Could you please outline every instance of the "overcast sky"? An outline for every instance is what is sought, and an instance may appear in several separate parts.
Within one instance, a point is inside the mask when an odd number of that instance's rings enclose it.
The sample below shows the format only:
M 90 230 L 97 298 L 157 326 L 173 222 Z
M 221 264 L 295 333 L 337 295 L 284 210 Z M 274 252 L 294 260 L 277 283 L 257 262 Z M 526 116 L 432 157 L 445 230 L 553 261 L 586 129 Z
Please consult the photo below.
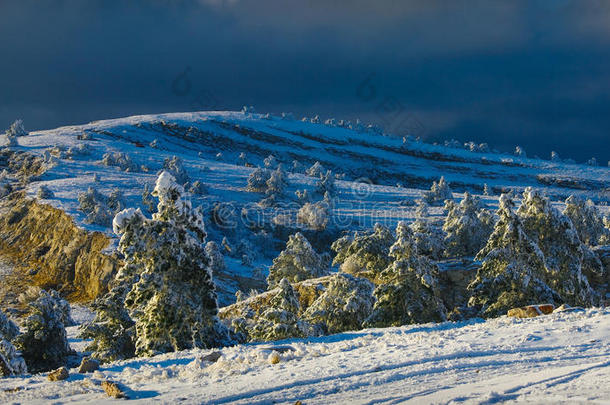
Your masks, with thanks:
M 427 139 L 488 142 L 492 147 L 508 151 L 521 144 L 530 155 L 550 156 L 551 149 L 582 162 L 595 155 L 601 163 L 610 160 L 610 2 L 602 0 L 459 1 L 319 0 L 288 1 L 282 0 L 164 0 L 134 1 L 0 0 L 0 128 L 6 128 L 15 118 L 23 118 L 27 129 L 40 129 L 136 114 L 213 109 L 239 109 L 245 104 L 255 106 L 257 112 L 293 112 L 298 115 L 345 118 L 379 123 L 400 134 L 409 132 Z

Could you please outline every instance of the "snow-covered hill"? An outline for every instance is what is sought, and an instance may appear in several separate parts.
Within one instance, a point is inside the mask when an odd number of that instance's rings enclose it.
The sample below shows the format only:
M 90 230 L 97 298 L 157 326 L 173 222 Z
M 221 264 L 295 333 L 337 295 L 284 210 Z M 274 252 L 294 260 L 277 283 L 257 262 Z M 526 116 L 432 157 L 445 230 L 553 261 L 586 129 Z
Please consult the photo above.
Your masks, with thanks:
M 120 383 L 129 397 L 143 403 L 230 404 L 295 403 L 312 404 L 479 403 L 484 404 L 504 402 L 549 403 L 607 403 L 610 396 L 610 308 L 559 312 L 530 319 L 498 318 L 486 321 L 475 319 L 466 322 L 416 325 L 383 329 L 370 329 L 318 338 L 243 345 L 222 349 L 216 363 L 199 360 L 211 351 L 194 350 L 106 364 L 93 374 L 78 374 L 74 368 L 68 381 L 49 382 L 44 375 L 0 379 L 0 402 L 42 404 L 60 400 L 64 403 L 115 403 L 106 397 L 99 385 L 100 381 L 109 379 Z M 73 338 L 72 347 L 81 347 L 81 342 Z M 279 362 L 273 365 L 271 359 L 279 355 Z
M 231 303 L 234 292 L 238 289 L 258 287 L 268 265 L 283 246 L 288 233 L 298 228 L 296 213 L 302 204 L 295 196 L 296 190 L 308 190 L 315 201 L 323 198 L 315 193 L 317 178 L 305 175 L 305 170 L 318 161 L 338 178 L 332 206 L 331 227 L 335 232 L 312 241 L 317 250 L 326 250 L 341 230 L 370 229 L 377 221 L 392 228 L 401 220 L 412 221 L 415 216 L 414 203 L 435 179 L 445 176 L 455 192 L 469 191 L 479 195 L 491 210 L 497 206 L 497 194 L 510 190 L 520 191 L 529 186 L 541 189 L 558 203 L 573 193 L 591 199 L 602 205 L 607 204 L 610 187 L 610 169 L 512 156 L 495 153 L 482 153 L 387 136 L 357 124 L 338 126 L 243 112 L 199 112 L 138 116 L 35 132 L 18 138 L 18 149 L 42 157 L 46 171 L 41 175 L 33 177 L 26 187 L 26 195 L 66 211 L 83 228 L 102 232 L 114 239 L 110 224 L 91 223 L 79 203 L 78 196 L 92 186 L 105 197 L 118 191 L 124 207 L 141 207 L 144 213 L 148 211 L 142 199 L 142 192 L 147 185 L 151 191 L 165 160 L 176 156 L 182 160 L 190 184 L 200 181 L 202 191 L 193 195 L 194 205 L 202 207 L 207 216 L 209 239 L 221 244 L 225 236 L 233 248 L 247 238 L 251 243 L 245 248 L 254 258 L 249 266 L 242 265 L 239 256 L 227 257 L 227 271 L 218 279 L 221 304 Z M 265 196 L 246 189 L 248 176 L 272 154 L 288 173 L 288 189 L 279 204 L 263 208 L 257 203 Z M 431 207 L 429 214 L 433 217 L 442 215 L 442 207 Z M 278 217 L 288 224 L 288 232 L 276 227 Z M 491 195 L 482 195 L 484 185 L 488 185 Z M 40 194 L 41 187 L 49 189 L 50 193 Z M 255 230 L 265 231 L 254 235 Z

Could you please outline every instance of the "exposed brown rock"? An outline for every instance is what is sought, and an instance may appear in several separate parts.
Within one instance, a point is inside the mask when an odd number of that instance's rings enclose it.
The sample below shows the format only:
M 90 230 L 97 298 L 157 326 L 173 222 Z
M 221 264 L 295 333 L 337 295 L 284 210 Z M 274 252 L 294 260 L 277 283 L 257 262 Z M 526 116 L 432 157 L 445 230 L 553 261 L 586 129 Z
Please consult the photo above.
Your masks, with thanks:
M 65 380 L 69 377 L 69 373 L 66 367 L 62 367 L 50 372 L 48 375 L 48 380 L 51 381 L 58 381 Z
M 97 360 L 89 358 L 90 357 L 84 357 L 81 362 L 78 372 L 81 373 L 86 373 L 95 371 L 99 369 L 99 363 Z
M 24 285 L 32 283 L 43 288 L 54 288 L 74 301 L 84 301 L 93 299 L 108 291 L 108 284 L 121 264 L 116 258 L 101 252 L 109 243 L 109 237 L 99 232 L 88 232 L 77 227 L 70 216 L 58 209 L 26 199 L 18 199 L 10 202 L 10 207 L 0 217 L 0 253 L 8 257 L 15 263 L 19 263 L 22 269 L 35 269 L 28 277 L 24 277 Z
M 528 318 L 535 317 L 552 313 L 555 307 L 551 304 L 542 304 L 540 305 L 533 305 L 517 308 L 510 309 L 507 313 L 508 317 L 524 318 Z
M 124 392 L 117 383 L 108 380 L 104 380 L 101 384 L 102 387 L 108 396 L 116 398 L 127 398 L 126 394 Z

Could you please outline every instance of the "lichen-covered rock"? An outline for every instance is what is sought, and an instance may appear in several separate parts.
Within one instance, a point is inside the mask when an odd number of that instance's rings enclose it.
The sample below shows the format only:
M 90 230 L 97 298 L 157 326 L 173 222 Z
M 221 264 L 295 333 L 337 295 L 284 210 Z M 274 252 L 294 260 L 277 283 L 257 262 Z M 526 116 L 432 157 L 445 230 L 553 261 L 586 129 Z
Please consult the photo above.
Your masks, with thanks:
M 307 239 L 300 232 L 290 236 L 285 248 L 273 261 L 273 263 L 269 270 L 269 275 L 267 279 L 269 289 L 274 288 L 284 278 L 293 283 L 308 279 L 320 277 L 328 273 L 328 265 L 323 259 L 313 248 Z
M 507 194 L 503 194 L 500 198 L 498 213 L 499 219 L 485 247 L 478 253 L 477 259 L 484 261 L 475 279 L 468 287 L 472 294 L 468 304 L 478 310 L 481 316 L 492 317 L 504 314 L 510 309 L 542 302 L 547 302 L 555 304 L 561 301 L 559 295 L 548 286 L 544 281 L 546 274 L 545 259 L 544 255 L 538 246 L 526 233 L 519 217 L 515 214 L 513 201 Z
M 415 323 L 438 322 L 446 320 L 446 309 L 440 298 L 440 291 L 438 283 L 438 269 L 425 257 L 418 254 L 412 231 L 404 222 L 400 222 L 397 227 L 396 234 L 396 241 L 390 249 L 390 255 L 394 261 L 380 275 L 374 293 L 376 300 L 372 313 L 365 322 L 366 327 L 376 327 L 397 326 Z
M 104 390 L 107 395 L 114 398 L 121 399 L 121 398 L 126 399 L 128 398 L 123 389 L 115 382 L 107 380 L 106 380 L 101 383 L 101 386 Z
M 323 294 L 316 299 L 305 311 L 302 318 L 313 326 L 321 329 L 323 334 L 330 334 L 361 329 L 363 321 L 371 314 L 374 302 L 373 291 L 375 286 L 366 279 L 355 277 L 345 273 L 338 273 L 331 276 L 328 285 Z

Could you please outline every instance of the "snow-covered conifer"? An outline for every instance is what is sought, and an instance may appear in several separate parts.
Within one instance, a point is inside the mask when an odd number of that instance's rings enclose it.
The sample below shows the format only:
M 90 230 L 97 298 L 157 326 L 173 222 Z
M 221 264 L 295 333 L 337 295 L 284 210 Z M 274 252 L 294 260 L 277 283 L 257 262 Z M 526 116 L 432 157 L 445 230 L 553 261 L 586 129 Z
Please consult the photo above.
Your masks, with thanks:
M 12 123 L 10 127 L 6 131 L 5 135 L 7 136 L 8 142 L 7 146 L 18 146 L 17 137 L 27 136 L 28 134 L 24 127 L 22 120 L 18 119 Z
M 523 158 L 527 157 L 527 155 L 524 149 L 520 146 L 516 146 L 515 149 L 514 153 L 516 156 L 523 157 Z
M 220 251 L 219 247 L 217 243 L 213 241 L 209 241 L 205 246 L 205 251 L 210 261 L 209 266 L 213 276 L 223 272 L 226 268 L 224 257 Z
M 327 264 L 313 248 L 309 242 L 300 232 L 290 236 L 285 249 L 273 261 L 273 263 L 269 270 L 269 275 L 267 280 L 269 289 L 274 288 L 282 279 L 286 279 L 291 282 L 298 282 L 308 279 L 320 277 L 328 273 L 328 268 Z
M 242 151 L 238 157 L 237 162 L 237 164 L 242 166 L 246 165 L 247 161 L 246 154 L 243 152 Z
M 508 194 L 502 194 L 499 200 L 498 221 L 486 245 L 477 255 L 477 259 L 484 261 L 475 278 L 468 288 L 473 293 L 469 301 L 469 306 L 476 308 L 482 316 L 491 317 L 505 314 L 510 309 L 527 305 L 546 303 L 556 304 L 560 298 L 544 281 L 546 271 L 544 255 L 536 243 L 528 237 L 519 218 L 514 211 L 514 203 Z
M 320 328 L 323 334 L 331 334 L 360 329 L 364 320 L 371 314 L 374 302 L 373 293 L 374 285 L 366 279 L 357 277 L 344 273 L 336 273 L 332 277 L 324 292 L 309 306 L 303 315 L 303 319 L 315 328 Z
M 267 182 L 271 176 L 271 171 L 267 170 L 268 169 L 256 168 L 249 176 L 247 182 L 247 191 L 253 192 L 257 192 L 262 193 L 266 191 L 267 187 Z
M 319 178 L 320 177 L 326 172 L 325 168 L 321 165 L 319 161 L 316 161 L 310 168 L 306 170 L 305 174 L 311 177 L 315 177 Z
M 142 214 L 133 210 L 124 211 L 115 216 L 114 229 L 122 235 L 119 249 L 125 257 L 125 267 L 133 268 L 140 275 L 126 295 L 125 304 L 136 328 L 135 345 L 137 355 L 151 355 L 155 353 L 219 345 L 225 337 L 217 317 L 216 295 L 209 266 L 210 260 L 204 249 L 206 234 L 200 211 L 193 209 L 183 189 L 168 172 L 163 171 L 158 177 L 153 193 L 159 200 L 158 209 L 151 220 L 143 218 Z
M 450 257 L 472 256 L 476 254 L 485 244 L 493 229 L 493 218 L 490 212 L 482 207 L 479 199 L 466 192 L 462 201 L 458 204 L 448 199 L 445 204 L 445 208 L 447 215 L 443 226 L 443 230 L 446 234 L 445 239 L 446 252 Z
M 171 158 L 165 158 L 163 165 L 163 170 L 167 172 L 172 175 L 177 183 L 183 186 L 191 180 L 184 166 L 182 159 L 176 156 L 172 156 Z
M 276 169 L 271 172 L 269 177 L 266 182 L 266 194 L 270 195 L 273 194 L 279 197 L 279 196 L 283 195 L 286 188 L 288 184 L 287 180 L 287 176 L 281 164 L 279 164 Z
M 306 329 L 302 321 L 299 320 L 298 315 L 300 311 L 300 307 L 297 295 L 289 281 L 286 279 L 281 279 L 277 285 L 277 291 L 270 300 L 268 306 L 256 319 L 254 324 L 249 330 L 250 340 L 255 341 L 270 341 L 305 336 L 304 329 Z
M 155 210 L 155 203 L 152 197 L 149 185 L 145 184 L 142 194 L 142 202 L 144 206 L 148 211 L 148 212 L 153 213 Z
M 19 328 L 0 310 L 0 377 L 5 377 L 13 375 L 19 375 L 27 373 L 27 369 L 26 364 L 23 358 L 17 351 L 11 342 L 19 333 Z
M 529 188 L 524 191 L 522 204 L 517 212 L 523 224 L 523 228 L 527 235 L 537 244 L 544 255 L 546 268 L 548 272 L 545 278 L 548 285 L 561 295 L 562 299 L 570 305 L 589 306 L 599 304 L 599 298 L 590 286 L 585 274 L 603 274 L 603 268 L 600 261 L 593 262 L 587 259 L 595 256 L 586 245 L 580 241 L 577 231 L 569 218 L 551 205 L 550 200 L 533 189 Z
M 437 260 L 441 258 L 445 249 L 444 242 L 445 235 L 440 226 L 431 223 L 428 217 L 428 206 L 424 199 L 418 199 L 416 202 L 415 216 L 416 220 L 410 226 L 414 233 L 414 237 L 417 247 L 418 253 L 426 256 L 432 259 Z
M 316 186 L 318 193 L 323 195 L 327 193 L 333 196 L 336 194 L 336 189 L 335 180 L 332 171 L 328 170 L 327 169 L 326 173 L 322 174 L 319 181 L 317 182 Z
M 571 196 L 566 199 L 563 214 L 569 217 L 577 231 L 579 237 L 582 242 L 590 246 L 595 246 L 608 239 L 609 231 L 604 225 L 603 218 L 591 200 L 585 201 L 575 196 Z
M 431 205 L 441 205 L 445 200 L 453 198 L 452 191 L 445 179 L 442 176 L 438 182 L 434 181 L 430 190 L 424 193 L 424 198 L 427 203 Z
M 389 229 L 379 224 L 375 224 L 373 232 L 356 232 L 354 235 L 348 234 L 337 240 L 332 244 L 331 249 L 337 253 L 332 264 L 340 264 L 341 271 L 358 276 L 362 276 L 372 280 L 391 263 L 391 259 L 389 255 L 390 248 L 395 241 L 394 237 Z
M 32 289 L 20 298 L 27 304 L 28 314 L 22 324 L 24 333 L 14 338 L 15 347 L 20 350 L 29 370 L 33 372 L 47 371 L 65 365 L 69 356 L 73 353 L 69 346 L 64 323 L 62 321 L 66 316 L 59 298 L 41 289 Z
M 263 164 L 264 162 L 264 167 L 268 169 L 272 169 L 276 168 L 277 164 L 278 164 L 277 160 L 274 155 L 270 155 L 264 159 Z
M 438 285 L 438 269 L 425 257 L 418 254 L 413 232 L 403 221 L 397 225 L 396 234 L 396 242 L 391 246 L 389 254 L 393 261 L 387 268 L 380 273 L 374 293 L 376 300 L 372 313 L 366 321 L 365 325 L 374 327 L 396 326 L 415 323 L 424 323 L 433 321 L 440 322 L 446 320 L 446 309 L 440 297 L 440 289 Z

